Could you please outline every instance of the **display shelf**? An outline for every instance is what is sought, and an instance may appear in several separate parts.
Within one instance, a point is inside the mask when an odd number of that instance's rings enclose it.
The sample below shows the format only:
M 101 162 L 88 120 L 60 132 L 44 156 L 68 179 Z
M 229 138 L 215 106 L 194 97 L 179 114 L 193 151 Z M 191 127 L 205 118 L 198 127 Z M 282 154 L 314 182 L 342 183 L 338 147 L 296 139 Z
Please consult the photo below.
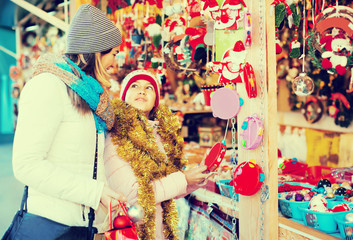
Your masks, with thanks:
M 277 114 L 278 124 L 281 125 L 291 126 L 295 127 L 306 128 L 336 132 L 348 133 L 352 133 L 353 131 L 353 124 L 351 124 L 348 128 L 344 128 L 336 125 L 334 122 L 334 118 L 324 115 L 319 121 L 314 124 L 312 124 L 306 121 L 303 115 L 299 112 L 278 112 Z
M 234 200 L 216 193 L 212 192 L 202 188 L 200 188 L 192 193 L 191 195 L 195 196 L 196 199 L 200 201 L 210 203 L 217 204 L 222 212 L 223 212 L 228 215 L 238 218 L 238 212 L 239 208 L 236 206 L 236 201 L 234 204 Z
M 332 234 L 328 234 L 304 225 L 302 221 L 298 221 L 279 216 L 279 220 L 278 239 L 283 240 L 293 239 L 300 240 L 308 240 L 306 239 L 315 240 L 337 240 L 341 239 L 339 233 Z

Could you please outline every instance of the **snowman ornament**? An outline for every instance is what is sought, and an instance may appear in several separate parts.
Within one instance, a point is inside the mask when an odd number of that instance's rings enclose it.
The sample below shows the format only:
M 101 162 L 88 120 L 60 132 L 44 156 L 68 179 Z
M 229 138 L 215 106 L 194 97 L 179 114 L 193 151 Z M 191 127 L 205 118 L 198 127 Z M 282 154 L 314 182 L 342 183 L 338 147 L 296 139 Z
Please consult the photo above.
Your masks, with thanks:
M 345 34 L 339 34 L 335 36 L 328 36 L 324 37 L 322 41 L 321 40 L 322 45 L 327 51 L 323 52 L 322 55 L 323 60 L 322 61 L 322 67 L 327 70 L 331 68 L 334 68 L 339 75 L 343 75 L 346 73 L 347 61 L 348 63 L 347 56 L 347 51 L 350 55 L 353 49 L 353 48 L 352 48 L 350 39 L 345 36 L 343 35 Z
M 210 62 L 208 65 L 213 72 L 220 74 L 218 81 L 220 83 L 241 83 L 243 78 L 243 69 L 246 56 L 247 52 L 245 49 L 243 42 L 240 40 L 235 43 L 233 48 L 227 50 L 223 55 L 221 61 L 215 62 Z

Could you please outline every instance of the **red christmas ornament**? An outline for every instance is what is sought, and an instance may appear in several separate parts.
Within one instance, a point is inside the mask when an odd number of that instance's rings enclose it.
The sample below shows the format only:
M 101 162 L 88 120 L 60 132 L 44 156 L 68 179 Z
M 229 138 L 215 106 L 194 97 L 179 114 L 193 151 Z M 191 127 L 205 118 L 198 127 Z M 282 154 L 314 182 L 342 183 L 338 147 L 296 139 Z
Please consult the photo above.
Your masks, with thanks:
M 113 224 L 114 228 L 116 229 L 120 229 L 124 228 L 129 227 L 131 226 L 130 221 L 128 217 L 129 216 L 122 215 L 120 216 L 118 216 L 114 219 Z
M 232 183 L 234 187 L 234 192 L 247 196 L 250 196 L 256 193 L 260 188 L 263 182 L 265 177 L 263 172 L 261 168 L 258 164 L 255 163 L 255 160 L 251 160 L 248 162 L 244 162 L 239 165 L 238 166 L 235 170 L 233 178 Z

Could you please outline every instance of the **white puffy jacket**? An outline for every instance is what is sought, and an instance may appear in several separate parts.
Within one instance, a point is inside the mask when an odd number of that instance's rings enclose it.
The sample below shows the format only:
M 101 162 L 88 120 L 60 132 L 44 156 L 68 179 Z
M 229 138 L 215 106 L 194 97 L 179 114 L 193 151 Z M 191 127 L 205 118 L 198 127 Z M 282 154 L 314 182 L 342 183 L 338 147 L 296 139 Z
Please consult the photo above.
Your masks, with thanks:
M 39 215 L 70 226 L 87 226 L 89 207 L 101 211 L 100 199 L 105 181 L 105 177 L 103 157 L 104 145 L 104 133 L 98 135 L 98 173 L 97 181 L 92 179 L 96 144 L 96 131 L 94 118 L 92 113 L 84 115 L 77 112 L 68 96 L 66 85 L 55 75 L 48 73 L 42 73 L 30 80 L 26 85 L 21 93 L 19 105 L 19 113 L 13 148 L 13 168 L 16 179 L 29 186 L 28 212 Z M 83 211 L 85 216 L 83 221 Z M 84 211 L 82 205 L 85 205 Z

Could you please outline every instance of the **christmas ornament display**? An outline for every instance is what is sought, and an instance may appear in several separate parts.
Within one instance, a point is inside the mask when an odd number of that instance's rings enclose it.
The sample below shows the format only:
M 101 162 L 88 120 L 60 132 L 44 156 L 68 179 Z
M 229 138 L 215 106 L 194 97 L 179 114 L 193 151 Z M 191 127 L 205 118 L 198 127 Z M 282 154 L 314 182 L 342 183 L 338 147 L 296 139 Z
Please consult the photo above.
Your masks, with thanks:
M 353 29 L 350 27 L 353 23 L 353 11 L 350 7 L 342 6 L 336 6 L 332 7 L 328 7 L 316 17 L 313 31 L 309 33 L 308 44 L 308 51 L 309 55 L 312 59 L 313 64 L 317 67 L 326 71 L 331 74 L 336 73 L 340 75 L 344 75 L 348 67 L 352 65 L 353 61 L 352 53 L 353 49 L 352 45 Z

